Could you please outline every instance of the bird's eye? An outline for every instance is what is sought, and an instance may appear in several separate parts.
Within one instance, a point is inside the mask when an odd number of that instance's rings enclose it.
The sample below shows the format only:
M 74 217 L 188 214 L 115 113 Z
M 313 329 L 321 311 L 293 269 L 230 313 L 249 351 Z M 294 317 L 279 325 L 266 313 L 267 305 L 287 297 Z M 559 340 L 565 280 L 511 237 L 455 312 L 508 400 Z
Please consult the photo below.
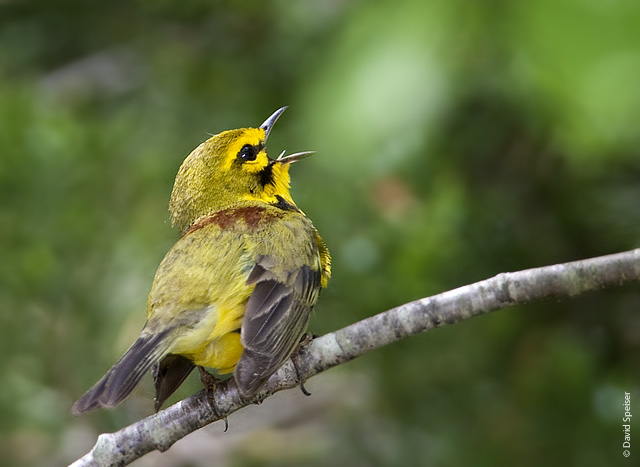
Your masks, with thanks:
M 255 160 L 257 156 L 257 152 L 256 147 L 248 144 L 242 147 L 237 156 L 239 160 L 246 161 L 251 161 Z

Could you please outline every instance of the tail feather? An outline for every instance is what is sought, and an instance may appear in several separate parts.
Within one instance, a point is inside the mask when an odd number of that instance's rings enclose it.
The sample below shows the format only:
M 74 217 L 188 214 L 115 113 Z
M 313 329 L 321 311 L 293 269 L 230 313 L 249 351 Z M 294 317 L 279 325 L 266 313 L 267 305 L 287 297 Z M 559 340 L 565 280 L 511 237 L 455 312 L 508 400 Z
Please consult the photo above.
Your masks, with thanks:
M 153 370 L 154 383 L 156 390 L 155 407 L 156 413 L 162 405 L 177 389 L 188 376 L 195 367 L 194 363 L 186 358 L 179 355 L 169 354 L 158 363 L 154 365 Z
M 165 338 L 170 330 L 166 330 L 159 334 L 147 335 L 143 334 L 138 339 L 125 353 L 121 358 L 107 373 L 72 406 L 72 413 L 78 415 L 102 407 L 114 407 L 120 404 L 132 391 L 146 373 L 166 355 L 168 344 Z

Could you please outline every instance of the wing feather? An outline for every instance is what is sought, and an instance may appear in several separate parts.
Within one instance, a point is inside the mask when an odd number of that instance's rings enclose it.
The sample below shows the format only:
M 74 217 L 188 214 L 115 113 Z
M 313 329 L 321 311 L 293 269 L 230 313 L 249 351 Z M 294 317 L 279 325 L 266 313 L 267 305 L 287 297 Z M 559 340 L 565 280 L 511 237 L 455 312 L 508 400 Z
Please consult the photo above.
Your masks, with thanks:
M 250 396 L 283 364 L 293 351 L 305 332 L 311 312 L 319 291 L 321 278 L 320 271 L 315 271 L 305 265 L 288 273 L 283 281 L 263 265 L 273 263 L 273 258 L 268 258 L 264 261 L 259 261 L 250 275 L 250 281 L 255 282 L 256 286 L 248 301 L 242 327 L 242 342 L 244 351 L 235 369 L 234 375 L 240 391 L 244 396 Z

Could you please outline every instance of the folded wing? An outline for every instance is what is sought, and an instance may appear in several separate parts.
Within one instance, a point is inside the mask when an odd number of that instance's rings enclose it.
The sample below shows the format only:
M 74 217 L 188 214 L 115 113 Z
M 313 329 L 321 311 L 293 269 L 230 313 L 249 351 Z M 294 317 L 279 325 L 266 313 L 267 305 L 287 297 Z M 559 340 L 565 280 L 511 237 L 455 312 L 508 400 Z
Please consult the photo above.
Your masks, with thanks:
M 262 385 L 289 357 L 305 332 L 313 306 L 317 299 L 321 281 L 320 271 L 315 271 L 306 265 L 277 275 L 269 269 L 273 262 L 273 258 L 261 257 L 246 283 L 256 285 L 248 301 L 241 332 L 244 351 L 235 369 L 234 374 L 240 392 L 247 397 L 255 393 Z

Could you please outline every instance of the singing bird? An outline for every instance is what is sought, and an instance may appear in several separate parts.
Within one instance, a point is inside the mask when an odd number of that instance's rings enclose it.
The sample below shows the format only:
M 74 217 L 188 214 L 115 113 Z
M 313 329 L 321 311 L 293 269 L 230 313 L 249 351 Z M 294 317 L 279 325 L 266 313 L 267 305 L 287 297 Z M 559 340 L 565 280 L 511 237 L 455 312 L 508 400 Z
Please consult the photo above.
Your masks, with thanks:
M 275 122 L 284 111 L 284 106 L 271 115 L 260 127 L 224 131 L 203 142 L 184 160 L 177 174 L 169 205 L 172 223 L 181 233 L 181 237 L 166 255 L 157 269 L 148 300 L 147 321 L 138 338 L 114 366 L 72 406 L 72 413 L 79 414 L 101 407 L 115 407 L 127 397 L 145 374 L 153 369 L 156 392 L 156 411 L 177 388 L 195 367 L 210 367 L 223 374 L 232 372 L 239 391 L 245 398 L 253 395 L 290 356 L 305 333 L 311 312 L 321 288 L 325 287 L 330 276 L 330 256 L 327 248 L 311 221 L 295 204 L 290 194 L 289 164 L 311 155 L 310 151 L 270 158 L 266 151 L 266 142 Z

